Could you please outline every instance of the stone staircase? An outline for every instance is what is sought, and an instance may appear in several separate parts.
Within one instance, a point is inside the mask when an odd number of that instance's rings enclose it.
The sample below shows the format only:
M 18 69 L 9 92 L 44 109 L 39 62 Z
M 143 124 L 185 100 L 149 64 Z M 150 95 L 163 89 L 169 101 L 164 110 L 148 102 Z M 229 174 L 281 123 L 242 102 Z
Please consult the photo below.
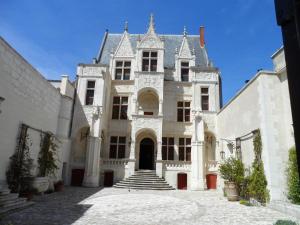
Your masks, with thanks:
M 115 188 L 138 189 L 143 190 L 174 190 L 174 188 L 167 183 L 164 179 L 157 176 L 155 171 L 149 170 L 140 170 L 135 172 L 135 174 L 126 179 L 125 179 L 114 185 Z
M 24 208 L 33 204 L 33 202 L 28 202 L 26 198 L 19 198 L 17 193 L 10 193 L 10 191 L 9 189 L 5 187 L 1 187 L 0 190 L 0 216 L 5 214 L 9 212 Z

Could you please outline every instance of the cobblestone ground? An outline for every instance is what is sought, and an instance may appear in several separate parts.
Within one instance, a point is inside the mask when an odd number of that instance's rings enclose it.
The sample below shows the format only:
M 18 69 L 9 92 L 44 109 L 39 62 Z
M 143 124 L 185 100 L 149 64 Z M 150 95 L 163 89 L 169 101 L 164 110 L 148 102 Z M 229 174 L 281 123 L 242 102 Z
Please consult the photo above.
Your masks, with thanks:
M 140 191 L 110 188 L 101 189 L 97 188 L 81 188 L 69 187 L 63 192 L 42 196 L 38 196 L 33 200 L 37 203 L 29 208 L 11 214 L 4 217 L 0 224 L 27 225 L 60 225 L 64 224 L 85 225 L 99 224 L 104 225 L 118 224 L 143 225 L 183 224 L 216 225 L 272 225 L 277 219 L 290 219 L 296 221 L 296 219 L 265 207 L 249 207 L 241 205 L 237 202 L 228 202 L 220 193 L 213 191 L 191 192 L 193 191 Z

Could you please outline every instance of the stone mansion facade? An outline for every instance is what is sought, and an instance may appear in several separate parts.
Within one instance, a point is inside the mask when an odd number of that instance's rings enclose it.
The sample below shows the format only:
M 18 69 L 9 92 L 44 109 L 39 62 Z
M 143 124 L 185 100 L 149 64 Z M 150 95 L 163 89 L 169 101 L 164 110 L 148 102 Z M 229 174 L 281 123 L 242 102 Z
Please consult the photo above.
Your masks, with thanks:
M 211 174 L 218 175 L 218 164 L 230 156 L 241 157 L 246 167 L 250 167 L 254 157 L 253 148 L 253 130 L 261 129 L 263 149 L 262 156 L 269 188 L 272 200 L 285 199 L 286 185 L 285 171 L 289 148 L 294 145 L 293 131 L 283 47 L 272 56 L 274 71 L 259 71 L 226 105 L 222 107 L 222 86 L 220 72 L 208 58 L 204 37 L 204 27 L 200 27 L 200 35 L 189 35 L 184 28 L 183 34 L 178 35 L 156 34 L 154 20 L 151 15 L 146 34 L 130 34 L 126 23 L 124 33 L 116 34 L 105 32 L 98 55 L 91 64 L 78 64 L 76 81 L 71 82 L 65 74 L 61 80 L 47 80 L 4 40 L 0 38 L 0 164 L 0 189 L 5 180 L 5 173 L 10 157 L 15 151 L 20 125 L 25 126 L 32 143 L 30 149 L 32 157 L 36 164 L 40 147 L 40 131 L 50 131 L 60 140 L 58 157 L 59 168 L 56 179 L 62 179 L 66 184 L 81 185 L 88 187 L 106 186 L 109 179 L 113 185 L 141 171 L 151 171 L 174 188 L 194 190 L 206 190 L 206 175 Z M 221 189 L 223 183 L 218 177 L 217 189 Z
M 74 139 L 78 141 L 73 142 L 74 157 L 71 162 L 74 166 L 85 165 L 85 175 L 83 184 L 87 186 L 98 186 L 104 171 L 111 169 L 114 173 L 114 180 L 118 181 L 130 176 L 137 170 L 141 169 L 154 170 L 159 177 L 164 177 L 169 184 L 176 187 L 177 174 L 181 172 L 187 174 L 187 185 L 190 190 L 203 190 L 205 175 L 215 160 L 215 125 L 216 115 L 220 108 L 220 78 L 218 69 L 212 66 L 208 58 L 204 41 L 204 28 L 200 28 L 201 35 L 188 35 L 186 31 L 181 35 L 158 35 L 155 31 L 153 17 L 152 17 L 146 34 L 130 34 L 126 26 L 123 34 L 112 34 L 106 33 L 98 56 L 92 64 L 79 64 L 77 69 L 78 79 L 77 87 L 78 103 L 75 108 L 74 125 Z M 82 139 L 76 138 L 89 128 L 90 132 L 87 141 L 87 159 L 83 160 L 85 150 L 78 148 Z

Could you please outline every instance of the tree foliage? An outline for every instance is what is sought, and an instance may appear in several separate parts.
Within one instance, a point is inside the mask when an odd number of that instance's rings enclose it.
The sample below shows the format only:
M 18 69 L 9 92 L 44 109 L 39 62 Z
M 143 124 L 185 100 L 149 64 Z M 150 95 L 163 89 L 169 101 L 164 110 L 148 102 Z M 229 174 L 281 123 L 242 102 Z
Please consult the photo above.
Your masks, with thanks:
M 288 199 L 290 199 L 292 203 L 296 204 L 300 204 L 300 182 L 299 178 L 298 169 L 297 158 L 295 146 L 289 150 L 289 157 L 287 170 L 287 174 L 288 182 L 287 180 L 288 186 Z

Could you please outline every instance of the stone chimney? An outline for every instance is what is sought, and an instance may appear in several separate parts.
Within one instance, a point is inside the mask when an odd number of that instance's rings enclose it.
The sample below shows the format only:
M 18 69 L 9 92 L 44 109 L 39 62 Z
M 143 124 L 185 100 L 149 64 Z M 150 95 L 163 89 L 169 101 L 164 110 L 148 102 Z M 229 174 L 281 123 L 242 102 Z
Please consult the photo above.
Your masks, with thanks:
M 204 26 L 200 26 L 200 47 L 204 48 L 203 47 L 205 46 L 204 31 L 205 30 Z

